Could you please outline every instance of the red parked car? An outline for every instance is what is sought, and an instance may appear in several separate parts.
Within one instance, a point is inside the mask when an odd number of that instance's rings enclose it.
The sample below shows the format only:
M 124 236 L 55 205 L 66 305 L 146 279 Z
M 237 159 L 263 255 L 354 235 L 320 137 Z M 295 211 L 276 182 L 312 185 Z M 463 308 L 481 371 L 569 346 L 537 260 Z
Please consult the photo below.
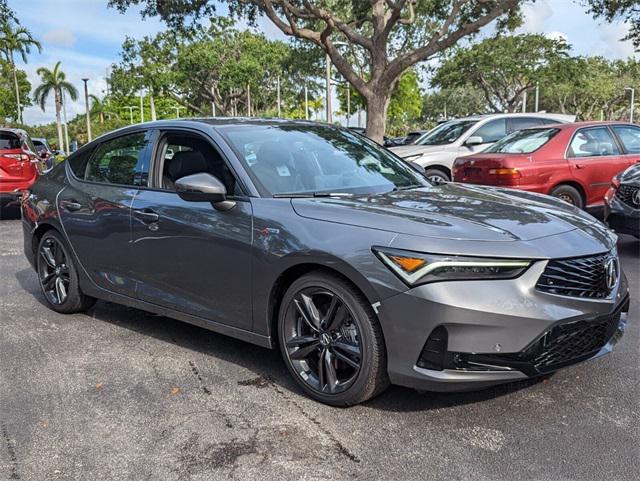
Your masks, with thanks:
M 551 195 L 562 199 L 580 208 L 591 208 L 603 205 L 604 196 L 614 176 L 631 165 L 640 162 L 640 127 L 633 124 L 614 122 L 582 122 L 530 128 L 516 132 L 499 141 L 484 152 L 456 159 L 453 168 L 454 181 L 514 188 Z
M 20 198 L 22 192 L 30 188 L 33 183 L 37 180 L 42 168 L 41 161 L 31 140 L 25 131 L 17 129 L 0 128 L 0 207 L 16 201 Z

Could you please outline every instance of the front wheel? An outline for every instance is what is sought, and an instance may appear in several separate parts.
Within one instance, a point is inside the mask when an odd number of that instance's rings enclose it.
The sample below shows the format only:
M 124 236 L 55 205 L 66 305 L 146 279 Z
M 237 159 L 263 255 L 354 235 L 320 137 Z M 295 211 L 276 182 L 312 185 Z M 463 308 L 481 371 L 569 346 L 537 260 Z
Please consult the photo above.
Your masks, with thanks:
M 382 392 L 389 384 L 386 371 L 386 353 L 381 328 L 370 306 L 361 294 L 345 281 L 331 274 L 320 272 L 314 272 L 303 276 L 294 282 L 287 291 L 282 301 L 278 320 L 279 342 L 286 365 L 293 377 L 308 395 L 321 402 L 336 406 L 348 406 L 363 402 Z
M 61 313 L 72 313 L 85 311 L 95 303 L 95 299 L 85 295 L 80 291 L 77 269 L 63 239 L 56 231 L 50 230 L 43 235 L 38 247 L 37 267 L 40 286 L 49 307 L 54 310 Z
M 427 168 L 424 173 L 425 177 L 435 185 L 440 185 L 451 181 L 450 177 L 447 173 L 440 169 L 432 168 L 431 169 Z

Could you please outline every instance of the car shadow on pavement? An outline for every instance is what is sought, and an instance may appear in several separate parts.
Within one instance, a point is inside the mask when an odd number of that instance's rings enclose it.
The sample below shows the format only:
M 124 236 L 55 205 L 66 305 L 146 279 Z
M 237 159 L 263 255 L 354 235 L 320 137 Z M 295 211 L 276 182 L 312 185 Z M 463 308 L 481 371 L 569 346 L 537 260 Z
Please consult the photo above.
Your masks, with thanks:
M 13 205 L 7 206 L 0 207 L 0 220 L 16 220 L 21 218 L 20 209 L 18 205 Z
M 618 252 L 620 256 L 633 256 L 637 257 L 640 256 L 640 240 L 632 236 L 627 235 L 619 234 L 618 247 Z

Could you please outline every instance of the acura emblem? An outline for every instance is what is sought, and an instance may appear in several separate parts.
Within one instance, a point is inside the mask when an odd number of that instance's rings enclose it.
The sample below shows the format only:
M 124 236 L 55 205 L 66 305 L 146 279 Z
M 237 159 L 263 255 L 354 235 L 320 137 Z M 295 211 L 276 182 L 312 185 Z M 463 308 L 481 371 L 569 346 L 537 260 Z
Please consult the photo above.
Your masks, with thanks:
M 608 290 L 612 290 L 617 283 L 619 274 L 618 262 L 615 257 L 610 257 L 604 262 L 605 278 L 606 286 Z
M 638 189 L 636 189 L 632 196 L 632 203 L 637 206 L 640 206 L 640 188 Z

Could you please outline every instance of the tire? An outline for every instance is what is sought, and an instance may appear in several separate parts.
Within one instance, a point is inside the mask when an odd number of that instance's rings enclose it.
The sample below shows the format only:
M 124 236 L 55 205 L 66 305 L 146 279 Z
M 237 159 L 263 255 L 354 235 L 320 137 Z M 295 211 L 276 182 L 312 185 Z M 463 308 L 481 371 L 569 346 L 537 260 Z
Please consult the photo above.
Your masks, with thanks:
M 50 230 L 45 233 L 39 242 L 37 254 L 37 270 L 40 287 L 49 308 L 60 313 L 70 314 L 85 311 L 94 305 L 96 299 L 83 294 L 79 285 L 79 279 L 75 262 L 62 236 L 56 230 Z M 64 287 L 59 287 L 59 282 Z M 61 293 L 65 293 L 64 298 Z
M 424 176 L 429 180 L 435 184 L 438 185 L 451 181 L 450 175 L 440 169 L 436 168 L 427 168 L 425 171 Z
M 335 406 L 350 406 L 366 401 L 381 393 L 389 384 L 386 368 L 386 351 L 381 327 L 371 307 L 362 294 L 341 278 L 322 271 L 314 271 L 303 276 L 293 282 L 282 299 L 278 320 L 278 339 L 283 358 L 290 373 L 307 395 L 320 402 Z M 336 305 L 333 316 L 328 315 L 335 299 Z M 305 298 L 311 299 L 310 305 Z
M 584 203 L 583 199 L 579 191 L 575 188 L 569 185 L 559 185 L 552 189 L 550 193 L 551 196 L 558 198 L 572 205 L 573 205 L 579 209 L 583 209 Z

